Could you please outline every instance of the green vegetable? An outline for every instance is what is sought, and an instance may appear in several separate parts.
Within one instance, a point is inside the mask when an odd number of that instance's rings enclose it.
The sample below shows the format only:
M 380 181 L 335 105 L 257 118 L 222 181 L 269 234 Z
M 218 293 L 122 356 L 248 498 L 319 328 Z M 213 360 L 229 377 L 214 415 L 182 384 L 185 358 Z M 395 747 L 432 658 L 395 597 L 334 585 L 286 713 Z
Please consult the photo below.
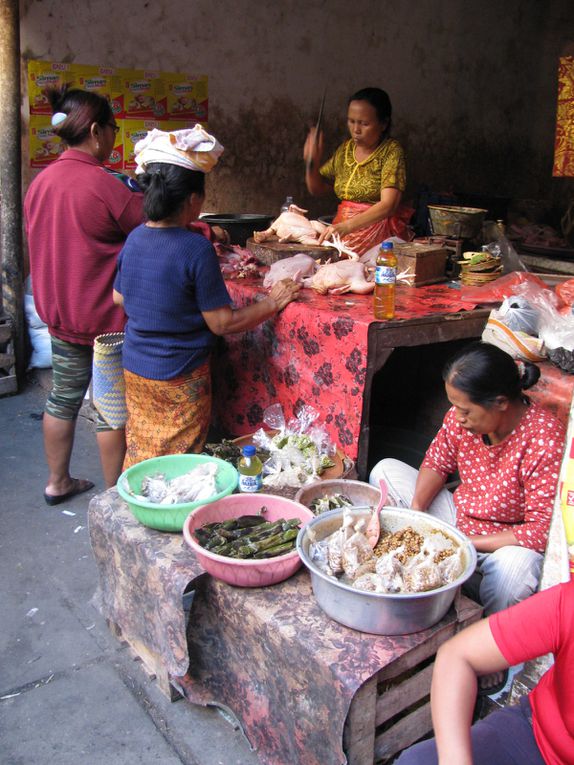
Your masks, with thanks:
M 241 450 L 239 446 L 231 441 L 224 438 L 220 443 L 207 443 L 203 446 L 206 453 L 235 464 L 241 455 Z
M 241 457 L 241 449 L 237 444 L 230 440 L 226 439 L 222 439 L 221 443 L 206 443 L 204 446 L 205 453 L 222 459 L 235 465 Z M 257 447 L 257 455 L 262 462 L 268 459 L 270 453 L 262 448 Z
M 262 559 L 274 557 L 285 554 L 292 551 L 295 547 L 294 540 L 283 544 L 281 544 L 254 555 L 254 559 Z
M 335 494 L 333 495 L 325 495 L 322 497 L 317 498 L 310 503 L 310 508 L 315 515 L 318 515 L 329 510 L 338 509 L 347 506 L 353 506 L 353 503 L 350 498 L 343 494 Z
M 326 454 L 322 454 L 320 464 L 321 470 L 327 469 L 335 466 L 335 462 Z
M 263 520 L 260 515 L 255 516 L 243 516 L 239 518 L 206 525 L 195 530 L 195 536 L 200 545 L 216 554 L 236 558 L 272 557 L 293 550 L 301 521 L 297 518 L 291 519 L 282 518 L 272 523 Z M 250 523 L 253 518 L 258 519 L 258 523 L 244 528 L 234 528 L 238 521 Z
M 227 544 L 227 540 L 218 533 L 214 532 L 210 537 L 205 546 L 206 548 L 210 550 L 213 548 Z

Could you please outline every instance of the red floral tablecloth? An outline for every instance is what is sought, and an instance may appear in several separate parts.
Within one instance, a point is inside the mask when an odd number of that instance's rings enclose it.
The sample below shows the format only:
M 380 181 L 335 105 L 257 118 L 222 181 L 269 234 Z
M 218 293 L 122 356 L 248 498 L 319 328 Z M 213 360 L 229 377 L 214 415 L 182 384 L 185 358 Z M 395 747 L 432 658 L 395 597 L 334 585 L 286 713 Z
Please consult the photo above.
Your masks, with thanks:
M 238 436 L 250 433 L 261 427 L 264 409 L 277 402 L 281 403 L 287 420 L 297 414 L 303 404 L 311 405 L 319 412 L 332 440 L 354 461 L 357 455 L 368 353 L 368 328 L 372 320 L 372 295 L 355 295 L 323 296 L 309 289 L 303 289 L 297 301 L 292 303 L 277 317 L 264 323 L 252 331 L 226 337 L 214 359 L 213 368 L 215 418 L 224 432 Z M 396 293 L 396 318 L 402 320 L 474 309 L 475 305 L 461 300 L 459 291 L 443 284 L 419 288 L 398 287 Z M 225 282 L 236 306 L 241 307 L 266 295 L 260 280 L 229 281 Z

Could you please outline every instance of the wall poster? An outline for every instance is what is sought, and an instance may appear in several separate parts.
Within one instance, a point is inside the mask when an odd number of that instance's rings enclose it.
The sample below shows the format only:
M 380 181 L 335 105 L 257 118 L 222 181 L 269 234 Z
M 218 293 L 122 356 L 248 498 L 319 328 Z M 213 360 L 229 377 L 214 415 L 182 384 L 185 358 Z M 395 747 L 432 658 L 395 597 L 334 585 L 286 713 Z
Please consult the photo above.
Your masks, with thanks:
M 61 139 L 55 136 L 51 124 L 51 107 L 43 91 L 48 87 L 68 83 L 73 87 L 99 93 L 109 100 L 117 123 L 120 127 L 113 150 L 106 164 L 116 170 L 129 171 L 135 169 L 134 152 L 135 143 L 153 128 L 170 131 L 200 124 L 207 129 L 208 113 L 208 78 L 204 75 L 197 76 L 184 73 L 170 73 L 140 69 L 128 69 L 70 63 L 57 63 L 36 60 L 28 62 L 28 89 L 30 114 L 29 129 L 30 167 L 42 168 L 57 158 L 64 148 Z

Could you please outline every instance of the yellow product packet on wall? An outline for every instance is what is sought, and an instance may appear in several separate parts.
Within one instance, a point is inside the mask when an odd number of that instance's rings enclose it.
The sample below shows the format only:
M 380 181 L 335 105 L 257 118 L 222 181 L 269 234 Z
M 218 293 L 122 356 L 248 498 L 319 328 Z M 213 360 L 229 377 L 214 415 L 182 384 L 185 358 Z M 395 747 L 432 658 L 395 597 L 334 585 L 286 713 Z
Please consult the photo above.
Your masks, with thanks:
M 188 75 L 184 73 L 175 74 L 167 73 L 164 77 L 167 90 L 167 115 L 169 120 L 182 120 L 196 123 L 208 120 L 208 79 L 206 75 L 196 76 Z
M 85 65 L 76 65 L 77 88 L 78 87 L 89 92 L 95 92 L 105 97 L 109 102 L 116 120 L 124 118 L 124 91 L 123 91 L 121 70 L 109 67 Z
M 30 167 L 41 168 L 46 166 L 56 159 L 64 151 L 65 147 L 61 139 L 54 134 L 50 115 L 31 115 L 29 129 Z
M 73 88 L 76 84 L 75 65 L 64 63 L 57 63 L 34 60 L 28 62 L 28 92 L 30 111 L 30 115 L 52 115 L 52 110 L 49 102 L 43 91 L 49 87 L 58 87 L 69 82 Z
M 122 70 L 123 80 L 124 115 L 126 119 L 140 120 L 145 119 L 157 119 L 164 118 L 166 114 L 166 102 L 165 85 L 162 80 L 160 73 L 154 71 L 138 70 Z
M 124 120 L 115 120 L 120 128 L 119 132 L 116 134 L 114 147 L 107 160 L 104 161 L 105 166 L 117 171 L 122 171 L 124 167 Z

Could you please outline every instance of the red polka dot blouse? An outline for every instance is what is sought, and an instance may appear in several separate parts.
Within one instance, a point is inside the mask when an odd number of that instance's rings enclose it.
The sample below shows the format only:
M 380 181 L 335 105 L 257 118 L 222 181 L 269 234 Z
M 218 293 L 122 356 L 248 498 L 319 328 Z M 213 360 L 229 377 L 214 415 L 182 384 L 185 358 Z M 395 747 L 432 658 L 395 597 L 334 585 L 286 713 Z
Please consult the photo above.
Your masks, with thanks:
M 447 412 L 441 428 L 427 451 L 421 467 L 430 468 L 444 477 L 458 470 L 461 481 L 453 496 L 457 510 L 457 527 L 467 535 L 493 534 L 508 530 L 513 530 L 519 544 L 540 552 L 544 552 L 548 534 L 564 445 L 565 431 L 559 420 L 538 405 L 531 403 L 516 429 L 497 445 L 486 445 L 481 436 L 467 431 L 457 422 L 454 407 Z

